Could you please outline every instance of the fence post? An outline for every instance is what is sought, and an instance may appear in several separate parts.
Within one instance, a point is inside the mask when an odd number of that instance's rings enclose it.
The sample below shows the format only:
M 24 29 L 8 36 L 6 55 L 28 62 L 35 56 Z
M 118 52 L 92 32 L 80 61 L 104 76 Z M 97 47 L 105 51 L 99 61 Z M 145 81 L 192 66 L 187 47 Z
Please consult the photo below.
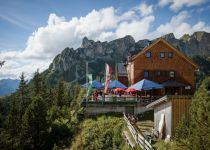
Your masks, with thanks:
M 138 143 L 138 133 L 136 131 L 136 139 Z

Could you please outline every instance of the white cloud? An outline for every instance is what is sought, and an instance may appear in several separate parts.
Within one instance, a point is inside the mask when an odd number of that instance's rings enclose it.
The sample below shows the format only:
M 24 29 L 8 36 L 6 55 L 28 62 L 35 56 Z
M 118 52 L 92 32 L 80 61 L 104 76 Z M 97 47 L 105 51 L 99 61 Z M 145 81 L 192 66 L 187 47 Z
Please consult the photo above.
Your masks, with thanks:
M 68 47 L 72 47 L 76 48 L 80 46 L 83 37 L 86 36 L 91 39 L 104 41 L 105 40 L 109 41 L 129 34 L 135 37 L 136 39 L 143 38 L 145 34 L 149 31 L 151 21 L 154 21 L 154 16 L 149 16 L 143 17 L 139 16 L 137 10 L 130 9 L 122 14 L 118 14 L 117 10 L 112 7 L 110 7 L 97 10 L 93 10 L 85 16 L 79 18 L 75 17 L 67 21 L 64 17 L 60 17 L 55 14 L 50 14 L 46 26 L 40 27 L 30 35 L 28 39 L 26 44 L 26 48 L 22 51 L 18 51 L 2 52 L 0 55 L 0 59 L 6 60 L 5 64 L 1 70 L 0 74 L 0 78 L 5 78 L 6 76 L 12 78 L 18 78 L 22 71 L 26 73 L 30 77 L 36 70 L 38 67 L 42 71 L 48 67 L 53 58 L 65 48 Z M 139 26 L 142 27 L 136 31 Z
M 43 70 L 47 68 L 50 62 L 50 60 L 48 59 L 41 60 L 37 59 L 33 59 L 21 56 L 22 52 L 18 51 L 6 51 L 1 53 L 0 54 L 0 60 L 4 60 L 6 61 L 2 68 L 1 67 L 0 74 L 0 78 L 10 78 L 15 79 L 19 78 L 19 75 L 23 72 L 25 72 L 25 75 L 28 77 L 26 78 L 31 78 L 33 74 L 38 68 L 43 71 Z
M 182 7 L 186 6 L 188 7 L 202 4 L 203 3 L 207 1 L 205 0 L 159 0 L 159 6 L 164 7 L 162 6 L 170 5 L 170 7 L 173 11 L 177 11 L 181 9 Z
M 159 0 L 159 5 L 162 7 L 167 5 L 171 3 L 172 2 L 174 1 L 172 0 Z
M 186 19 L 190 17 L 188 13 L 186 11 L 182 11 L 177 15 L 172 17 L 170 21 L 170 22 L 160 25 L 153 34 L 158 36 L 170 33 L 174 33 L 175 37 L 178 38 L 179 38 L 185 34 L 191 34 L 195 32 L 196 31 L 205 31 L 209 32 L 210 30 L 210 26 L 206 25 L 204 22 L 200 21 L 193 25 L 187 23 Z
M 139 6 L 139 9 L 141 16 L 145 16 L 149 15 L 153 13 L 153 5 L 147 5 L 147 4 L 143 2 L 143 4 L 142 2 Z
M 116 36 L 118 37 L 122 37 L 126 35 L 131 35 L 137 40 L 145 38 L 146 34 L 150 31 L 149 30 L 151 24 L 155 19 L 155 17 L 153 16 L 148 16 L 140 20 L 136 20 L 129 22 L 124 22 L 120 23 L 117 29 L 116 30 Z
M 151 27 L 155 20 L 155 16 L 151 14 L 153 10 L 146 14 L 144 13 L 139 14 L 139 9 L 133 8 L 121 14 L 115 9 L 113 7 L 109 7 L 98 10 L 93 10 L 85 16 L 79 18 L 75 17 L 69 20 L 63 17 L 60 17 L 55 14 L 50 14 L 46 26 L 40 27 L 30 35 L 27 41 L 25 50 L 19 51 L 5 51 L 0 53 L 0 60 L 6 60 L 5 65 L 1 68 L 0 73 L 0 78 L 18 78 L 21 72 L 25 72 L 29 79 L 38 68 L 42 71 L 48 67 L 53 58 L 65 48 L 68 47 L 72 47 L 76 48 L 80 46 L 83 37 L 86 36 L 90 39 L 104 41 L 109 41 L 114 39 L 123 37 L 129 35 L 133 36 L 136 41 L 142 39 L 147 39 L 145 38 L 153 39 L 162 35 L 173 32 L 177 38 L 181 37 L 183 34 L 187 33 L 191 34 L 195 31 L 201 30 L 210 32 L 210 26 L 206 25 L 204 22 L 200 21 L 192 25 L 187 22 L 187 20 L 190 16 L 186 11 L 182 11 L 177 15 L 172 17 L 170 21 L 163 24 L 159 26 L 151 32 Z

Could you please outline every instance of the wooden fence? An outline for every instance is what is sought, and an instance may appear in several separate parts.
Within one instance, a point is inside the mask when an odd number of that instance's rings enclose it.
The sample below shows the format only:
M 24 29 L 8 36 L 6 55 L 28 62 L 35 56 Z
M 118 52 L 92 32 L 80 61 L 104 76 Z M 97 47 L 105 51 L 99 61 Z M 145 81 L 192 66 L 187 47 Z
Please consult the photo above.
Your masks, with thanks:
M 124 120 L 126 121 L 127 125 L 127 126 L 135 141 L 139 146 L 140 144 L 140 147 L 144 150 L 153 150 L 153 147 L 151 145 L 142 134 L 139 133 L 130 122 L 124 112 Z

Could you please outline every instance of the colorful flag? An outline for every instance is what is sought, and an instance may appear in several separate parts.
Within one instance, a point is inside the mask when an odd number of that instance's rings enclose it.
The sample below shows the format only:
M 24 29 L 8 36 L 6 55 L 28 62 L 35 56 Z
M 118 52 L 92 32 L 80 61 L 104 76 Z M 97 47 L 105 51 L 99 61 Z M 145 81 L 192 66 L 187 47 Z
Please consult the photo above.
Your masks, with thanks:
M 112 72 L 112 68 L 107 64 L 106 65 L 106 75 L 105 86 L 104 93 L 108 93 L 107 92 L 109 85 L 111 77 Z
M 92 87 L 92 74 L 87 74 L 87 91 L 86 96 L 87 98 L 90 94 Z

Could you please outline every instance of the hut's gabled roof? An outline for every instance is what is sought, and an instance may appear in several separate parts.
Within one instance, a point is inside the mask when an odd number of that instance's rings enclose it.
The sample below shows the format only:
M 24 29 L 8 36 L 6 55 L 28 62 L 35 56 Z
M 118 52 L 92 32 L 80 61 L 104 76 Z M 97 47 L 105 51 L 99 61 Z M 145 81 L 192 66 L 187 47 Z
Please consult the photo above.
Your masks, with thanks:
M 153 42 L 153 43 L 146 47 L 141 51 L 137 54 L 131 57 L 130 60 L 131 61 L 135 60 L 139 56 L 143 54 L 148 50 L 160 42 L 162 42 L 168 46 L 173 50 L 181 57 L 183 58 L 189 63 L 197 69 L 198 69 L 198 65 L 196 64 L 189 58 L 184 54 L 177 49 L 175 48 L 165 40 L 163 38 L 159 38 L 159 39 Z

